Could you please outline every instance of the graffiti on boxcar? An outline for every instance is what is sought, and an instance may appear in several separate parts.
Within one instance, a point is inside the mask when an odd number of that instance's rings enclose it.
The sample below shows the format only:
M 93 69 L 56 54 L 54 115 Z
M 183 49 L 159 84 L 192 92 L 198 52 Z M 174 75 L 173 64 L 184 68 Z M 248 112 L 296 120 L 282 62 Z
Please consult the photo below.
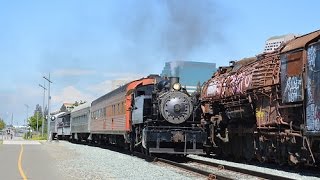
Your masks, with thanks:
M 314 102 L 313 100 L 312 85 L 311 80 L 308 76 L 307 81 L 307 104 L 310 104 Z
M 319 131 L 320 129 L 320 110 L 318 105 L 316 104 L 318 103 L 314 96 L 318 94 L 314 94 L 315 89 L 313 87 L 313 83 L 315 83 L 315 74 L 316 66 L 315 68 L 316 63 L 316 59 L 317 51 L 315 46 L 312 46 L 308 48 L 307 55 L 308 66 L 307 85 L 307 105 L 306 112 L 307 130 L 312 131 Z
M 313 71 L 315 66 L 316 54 L 316 48 L 313 46 L 311 46 L 308 50 L 307 54 L 308 58 L 308 67 L 310 71 Z
M 245 81 L 244 82 L 245 88 L 248 88 L 252 80 L 252 74 L 249 74 L 245 76 Z
M 246 72 L 242 72 L 237 75 L 234 75 L 230 77 L 231 79 L 230 83 L 232 87 L 232 92 L 235 94 L 239 94 L 244 92 L 249 86 L 252 79 L 252 74 L 246 74 Z
M 292 76 L 293 77 L 288 77 L 285 88 L 284 92 L 287 98 L 288 103 L 289 102 L 293 102 L 297 101 L 301 99 L 301 93 L 302 81 L 300 77 Z
M 318 132 L 320 129 L 320 111 L 318 107 L 318 106 L 313 103 L 308 105 L 306 111 L 307 109 L 307 129 L 311 131 L 317 130 Z
M 210 82 L 210 83 L 207 89 L 207 96 L 213 96 L 220 95 L 221 91 L 220 93 L 220 82 L 216 82 L 216 81 L 214 82 Z

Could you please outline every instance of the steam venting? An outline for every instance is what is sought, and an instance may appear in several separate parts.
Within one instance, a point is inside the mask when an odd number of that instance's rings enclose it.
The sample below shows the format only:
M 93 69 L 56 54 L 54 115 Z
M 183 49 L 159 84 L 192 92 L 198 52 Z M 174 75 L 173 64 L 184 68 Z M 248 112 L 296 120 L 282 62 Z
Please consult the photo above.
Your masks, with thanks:
M 202 47 L 206 48 L 214 44 L 220 44 L 223 40 L 222 33 L 221 35 L 224 20 L 221 17 L 218 12 L 219 7 L 214 0 L 183 0 L 161 0 L 157 1 L 140 1 L 137 3 L 131 4 L 131 9 L 137 9 L 129 17 L 125 19 L 125 24 L 129 24 L 129 27 L 125 27 L 125 34 L 132 43 L 137 45 L 133 47 L 139 47 L 152 42 L 151 46 L 146 47 L 151 48 L 161 57 L 169 61 L 174 59 L 187 60 L 193 52 Z M 174 65 L 170 68 L 175 69 Z M 176 76 L 176 74 L 172 74 L 172 76 Z
M 217 15 L 217 5 L 211 0 L 200 0 L 202 1 L 194 0 L 188 0 L 184 1 L 176 0 L 168 0 L 164 1 L 167 12 L 167 23 L 164 27 L 163 36 L 163 44 L 168 53 L 174 57 L 172 58 L 186 58 L 186 56 L 197 48 L 206 44 L 221 40 L 222 36 L 219 32 L 220 27 L 219 18 Z
M 171 76 L 177 76 L 180 74 L 177 72 L 178 70 L 179 65 L 183 62 L 180 62 L 174 61 L 170 63 Z

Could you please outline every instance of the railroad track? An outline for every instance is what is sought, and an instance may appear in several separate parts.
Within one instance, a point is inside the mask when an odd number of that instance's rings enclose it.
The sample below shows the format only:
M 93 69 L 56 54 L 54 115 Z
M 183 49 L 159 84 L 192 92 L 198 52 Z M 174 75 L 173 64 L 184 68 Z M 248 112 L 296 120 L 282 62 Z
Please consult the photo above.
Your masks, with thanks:
M 222 180 L 226 180 L 239 179 L 239 177 L 245 177 L 242 179 L 250 179 L 248 178 L 255 179 L 253 178 L 261 179 L 284 180 L 292 180 L 294 179 L 282 176 L 255 171 L 238 167 L 230 166 L 202 160 L 190 158 L 186 157 L 185 161 L 183 163 L 172 160 L 152 156 L 148 156 L 144 154 L 135 151 L 133 155 L 144 159 L 150 162 L 159 162 L 171 165 L 172 166 L 177 167 L 184 170 L 204 176 L 211 180 L 214 179 Z
M 294 180 L 291 178 L 285 177 L 272 174 L 255 171 L 238 167 L 231 166 L 227 165 L 223 165 L 218 163 L 210 162 L 197 159 L 189 158 L 189 162 L 205 165 L 222 170 L 240 173 L 244 175 L 248 175 L 254 177 L 262 178 L 263 179 L 282 180 Z M 217 175 L 217 179 L 221 179 L 218 177 Z M 223 178 L 224 177 L 220 178 L 223 179 Z M 231 178 L 234 179 L 236 178 Z
M 106 147 L 105 146 L 101 148 L 103 148 L 121 153 L 136 156 L 140 158 L 144 159 L 149 162 L 159 162 L 163 163 L 189 171 L 203 176 L 208 177 L 208 179 L 228 180 L 233 179 L 238 179 L 234 174 L 239 174 L 243 176 L 247 176 L 250 178 L 267 179 L 280 180 L 292 180 L 292 178 L 289 178 L 261 172 L 255 171 L 250 170 L 232 166 L 224 165 L 217 163 L 196 159 L 186 157 L 184 161 L 185 163 L 178 162 L 174 160 L 170 160 L 165 158 L 162 158 L 151 156 L 146 155 L 140 152 L 129 152 L 129 151 L 110 146 Z M 189 165 L 193 163 L 198 165 Z M 204 169 L 203 166 L 207 166 Z
M 178 167 L 185 170 L 190 171 L 194 173 L 195 173 L 208 177 L 208 179 L 228 180 L 230 180 L 235 179 L 231 176 L 225 175 L 213 174 L 215 173 L 207 171 L 191 166 L 189 166 L 185 164 L 180 163 L 166 159 L 161 158 L 157 158 L 156 161 L 172 165 L 173 166 Z

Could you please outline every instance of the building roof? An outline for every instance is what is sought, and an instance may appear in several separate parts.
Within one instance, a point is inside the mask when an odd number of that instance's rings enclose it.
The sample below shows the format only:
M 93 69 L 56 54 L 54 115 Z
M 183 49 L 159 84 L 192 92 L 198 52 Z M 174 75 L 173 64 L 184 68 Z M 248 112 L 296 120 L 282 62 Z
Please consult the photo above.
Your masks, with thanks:
M 271 40 L 283 38 L 287 35 L 281 35 L 279 36 L 273 36 L 267 39 L 267 40 Z
M 267 39 L 267 41 L 270 40 L 274 40 L 284 38 L 288 36 L 296 36 L 293 34 L 284 34 L 286 35 L 273 36 Z
M 320 37 L 320 30 L 318 30 L 313 32 L 297 37 L 294 39 L 288 42 L 281 51 L 281 53 L 283 53 L 294 50 L 298 49 L 303 48 L 310 42 L 315 39 Z
M 216 66 L 216 63 L 207 62 L 191 61 L 173 60 L 175 61 L 170 61 L 165 63 L 167 64 L 171 64 L 169 65 L 177 63 L 175 64 L 177 65 L 193 65 L 191 66 L 196 65 L 212 65 Z

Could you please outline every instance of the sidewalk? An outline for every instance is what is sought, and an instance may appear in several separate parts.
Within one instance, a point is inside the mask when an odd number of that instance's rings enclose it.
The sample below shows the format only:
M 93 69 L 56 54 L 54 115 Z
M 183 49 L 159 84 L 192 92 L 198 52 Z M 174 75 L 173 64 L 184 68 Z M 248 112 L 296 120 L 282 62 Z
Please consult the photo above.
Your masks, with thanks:
M 3 138 L 3 144 L 19 145 L 22 144 L 35 145 L 39 145 L 40 143 L 39 141 L 25 140 L 21 137 L 13 137 L 13 139 L 9 138 Z

